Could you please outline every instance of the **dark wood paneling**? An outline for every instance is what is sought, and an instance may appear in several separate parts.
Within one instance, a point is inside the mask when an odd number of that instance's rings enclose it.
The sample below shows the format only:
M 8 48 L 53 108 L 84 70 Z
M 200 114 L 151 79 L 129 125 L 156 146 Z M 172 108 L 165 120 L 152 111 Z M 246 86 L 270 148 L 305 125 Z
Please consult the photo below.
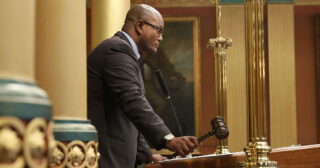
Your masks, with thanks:
M 296 80 L 296 96 L 297 118 L 297 128 L 298 144 L 304 145 L 313 144 L 317 143 L 317 114 L 316 91 L 316 84 L 315 43 L 315 24 L 314 13 L 317 8 L 320 13 L 320 8 L 300 7 L 295 7 L 295 48 Z
M 316 52 L 316 56 L 315 60 L 316 64 L 316 88 L 317 92 L 316 95 L 317 113 L 317 124 L 318 128 L 317 132 L 318 134 L 317 139 L 317 143 L 320 144 L 320 14 L 319 14 L 315 17 L 316 21 Z

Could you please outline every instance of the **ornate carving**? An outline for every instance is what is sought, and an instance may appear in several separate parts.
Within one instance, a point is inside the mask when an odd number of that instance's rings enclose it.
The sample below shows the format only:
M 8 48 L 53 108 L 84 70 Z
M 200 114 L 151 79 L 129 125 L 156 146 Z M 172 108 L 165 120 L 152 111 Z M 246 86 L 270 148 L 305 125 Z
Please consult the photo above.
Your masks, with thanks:
M 11 162 L 15 160 L 18 156 L 21 150 L 21 141 L 19 138 L 17 133 L 13 130 L 7 127 L 5 127 L 0 130 L 0 162 L 2 163 Z
M 78 166 L 83 162 L 83 161 L 85 157 L 84 153 L 79 146 L 73 146 L 69 154 L 69 158 L 71 163 L 73 164 L 71 165 Z
M 56 147 L 56 143 L 58 143 L 54 140 L 53 131 L 53 123 L 54 125 L 53 121 L 49 121 L 47 128 L 46 137 L 47 135 L 48 145 L 48 152 L 49 164 L 53 165 L 51 164 L 53 164 L 53 158 L 54 160 L 53 154 Z
M 85 165 L 86 152 L 86 148 L 83 142 L 81 141 L 75 140 L 77 141 L 73 141 L 67 145 L 69 153 L 68 152 L 68 157 L 67 166 L 70 168 L 78 167 L 81 168 L 85 166 L 86 164 Z
M 20 167 L 24 167 L 25 164 L 21 155 L 22 146 L 22 142 L 21 138 L 24 131 L 24 127 L 22 121 L 16 118 L 12 117 L 1 117 L 0 120 L 0 167 L 2 168 L 11 167 L 16 168 Z
M 221 47 L 225 49 L 229 48 L 232 44 L 232 39 L 229 39 L 231 38 L 226 39 L 222 37 L 219 37 L 215 38 L 209 39 L 208 46 L 208 48 L 212 49 L 216 48 L 220 48 Z
M 54 148 L 52 156 L 53 156 L 53 159 L 52 160 L 54 164 L 61 164 L 65 157 L 65 155 L 63 151 L 59 148 L 57 147 L 58 148 Z
M 87 167 L 89 167 L 96 168 L 98 164 L 98 160 L 100 156 L 100 155 L 98 151 L 98 143 L 95 141 L 90 141 L 89 143 L 88 141 L 87 148 Z
M 100 156 L 98 152 L 98 143 L 95 141 L 89 141 L 85 146 L 85 143 L 81 141 L 77 140 L 69 143 L 68 144 L 57 141 L 55 141 L 55 147 L 52 151 L 50 161 L 51 159 L 51 167 L 57 168 L 61 168 L 65 167 L 74 168 L 74 167 L 81 168 L 85 167 L 92 168 L 97 168 L 98 166 L 98 160 Z
M 46 140 L 45 132 L 47 129 L 47 124 L 45 120 L 41 118 L 35 118 L 31 121 L 30 121 L 27 127 L 25 135 L 24 146 L 23 144 L 24 154 L 25 158 L 28 165 L 30 167 L 44 168 L 47 167 L 48 160 L 46 155 L 47 151 Z
M 29 139 L 29 144 L 31 147 L 31 153 L 32 157 L 36 159 L 40 159 L 44 154 L 46 149 L 45 148 L 45 142 L 44 138 L 45 136 L 43 132 L 39 130 L 35 130 L 31 135 Z
M 87 160 L 89 165 L 95 164 L 94 163 L 96 159 L 96 155 L 95 150 L 93 146 L 90 146 L 87 153 Z
M 55 141 L 55 146 L 53 150 L 52 151 L 51 156 L 50 160 L 51 158 L 51 167 L 58 167 L 60 168 L 65 166 L 66 165 L 68 149 L 67 148 L 64 144 L 58 141 Z

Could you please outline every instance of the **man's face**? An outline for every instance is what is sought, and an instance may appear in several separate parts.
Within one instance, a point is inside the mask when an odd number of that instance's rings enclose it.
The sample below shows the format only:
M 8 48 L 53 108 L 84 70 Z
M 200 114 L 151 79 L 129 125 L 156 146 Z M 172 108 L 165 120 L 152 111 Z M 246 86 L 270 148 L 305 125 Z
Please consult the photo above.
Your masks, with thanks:
M 163 19 L 161 15 L 156 16 L 158 17 L 147 19 L 149 20 L 143 20 L 143 33 L 141 37 L 141 49 L 145 52 L 149 54 L 155 54 L 157 51 L 159 47 L 160 43 L 163 39 L 162 35 L 162 31 L 164 27 L 164 24 Z

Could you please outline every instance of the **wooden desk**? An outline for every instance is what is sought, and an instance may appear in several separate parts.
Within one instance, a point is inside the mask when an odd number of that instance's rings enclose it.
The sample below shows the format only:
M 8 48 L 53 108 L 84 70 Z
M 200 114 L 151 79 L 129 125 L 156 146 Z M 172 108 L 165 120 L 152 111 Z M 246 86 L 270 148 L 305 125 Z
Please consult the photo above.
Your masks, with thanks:
M 320 143 L 315 145 L 299 146 L 293 147 L 277 148 L 273 149 L 270 155 L 270 160 L 277 161 L 280 168 L 320 168 Z M 206 155 L 187 159 L 179 160 L 172 160 L 160 163 L 153 164 L 149 164 L 145 167 L 150 168 L 237 168 L 237 163 L 245 160 L 245 152 L 236 152 L 229 155 L 224 155 L 220 156 L 214 155 Z

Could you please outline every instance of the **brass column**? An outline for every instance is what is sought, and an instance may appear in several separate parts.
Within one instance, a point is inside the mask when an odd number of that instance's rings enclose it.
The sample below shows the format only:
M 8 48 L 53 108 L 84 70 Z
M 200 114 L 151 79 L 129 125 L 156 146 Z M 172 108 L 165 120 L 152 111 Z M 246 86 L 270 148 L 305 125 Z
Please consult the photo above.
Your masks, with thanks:
M 246 41 L 246 51 L 247 73 L 247 88 L 248 110 L 249 123 L 248 127 L 249 131 L 249 141 L 247 147 L 244 148 L 247 157 L 245 163 L 239 163 L 239 167 L 277 167 L 277 162 L 269 160 L 268 156 L 272 148 L 268 146 L 266 134 L 266 101 L 265 84 L 265 67 L 264 44 L 264 29 L 263 14 L 264 0 L 245 0 Z
M 225 38 L 221 36 L 221 29 L 220 31 L 221 23 L 221 11 L 220 0 L 215 0 L 216 10 L 216 20 L 217 38 L 210 39 L 208 43 L 208 48 L 213 49 L 214 49 L 215 57 L 215 72 L 216 94 L 216 106 L 217 116 L 221 116 L 222 117 L 227 121 L 227 104 L 226 100 L 227 94 L 226 92 L 227 88 L 227 84 L 226 63 L 226 53 L 224 50 L 231 46 L 233 40 L 229 39 L 225 39 Z M 218 143 L 217 148 L 215 153 L 218 154 L 224 154 L 229 153 L 228 147 L 228 143 L 227 139 L 223 140 L 218 140 Z

